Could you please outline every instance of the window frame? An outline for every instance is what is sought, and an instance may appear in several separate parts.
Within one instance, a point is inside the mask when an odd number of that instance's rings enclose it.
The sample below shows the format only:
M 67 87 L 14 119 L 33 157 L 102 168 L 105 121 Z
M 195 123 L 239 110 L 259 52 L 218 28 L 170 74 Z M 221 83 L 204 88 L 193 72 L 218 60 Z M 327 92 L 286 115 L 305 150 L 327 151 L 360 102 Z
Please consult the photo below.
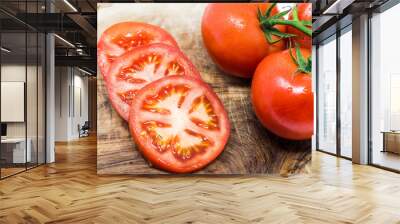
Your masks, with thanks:
M 340 59 L 341 61 L 340 54 L 340 37 L 346 33 L 352 31 L 351 27 L 352 23 L 351 22 L 345 26 L 341 28 L 337 27 L 336 32 L 321 40 L 316 44 L 316 55 L 315 53 L 316 61 L 316 96 L 316 132 L 315 130 L 316 151 L 322 152 L 331 155 L 346 159 L 351 161 L 352 158 L 342 155 L 341 144 L 341 121 L 340 114 L 341 110 L 340 106 L 341 102 L 340 96 L 341 68 Z M 319 107 L 319 98 L 320 94 L 319 87 L 320 77 L 319 72 L 320 65 L 319 64 L 320 60 L 319 57 L 320 43 L 325 42 L 329 42 L 332 41 L 336 41 L 336 59 L 335 64 L 336 62 L 336 152 L 334 153 L 328 151 L 320 148 L 319 137 L 319 118 L 320 114 Z

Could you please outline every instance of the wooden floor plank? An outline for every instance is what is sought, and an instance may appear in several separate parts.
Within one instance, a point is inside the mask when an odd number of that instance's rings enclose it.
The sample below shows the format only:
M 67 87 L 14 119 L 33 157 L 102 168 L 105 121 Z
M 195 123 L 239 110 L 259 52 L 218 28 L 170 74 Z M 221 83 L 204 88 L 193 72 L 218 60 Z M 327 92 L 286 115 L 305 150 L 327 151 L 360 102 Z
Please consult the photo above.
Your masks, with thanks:
M 0 223 L 211 223 L 400 223 L 400 179 L 400 175 L 372 167 L 355 165 L 348 161 L 318 152 L 313 153 L 312 173 L 287 178 L 278 176 L 200 177 L 166 177 L 96 176 L 96 138 L 90 137 L 75 142 L 56 144 L 56 163 L 40 167 L 0 181 Z

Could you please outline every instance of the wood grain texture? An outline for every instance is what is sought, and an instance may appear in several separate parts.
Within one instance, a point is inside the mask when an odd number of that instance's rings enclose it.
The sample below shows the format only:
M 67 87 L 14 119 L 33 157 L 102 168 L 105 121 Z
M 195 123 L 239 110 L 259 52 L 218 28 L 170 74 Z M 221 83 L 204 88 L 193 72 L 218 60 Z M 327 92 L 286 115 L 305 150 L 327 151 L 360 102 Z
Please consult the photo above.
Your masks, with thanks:
M 239 79 L 225 74 L 217 68 L 208 55 L 203 45 L 200 31 L 201 17 L 206 4 L 181 4 L 177 5 L 169 4 L 101 4 L 98 10 L 98 25 L 99 35 L 107 27 L 114 23 L 128 20 L 145 22 L 158 25 L 169 31 L 176 39 L 181 49 L 192 61 L 200 72 L 204 81 L 211 85 L 223 103 L 228 113 L 231 126 L 231 134 L 227 146 L 221 155 L 207 167 L 197 172 L 199 174 L 276 174 L 289 175 L 307 170 L 307 164 L 311 158 L 311 141 L 289 141 L 275 136 L 260 125 L 252 109 L 250 98 L 250 80 Z M 98 74 L 98 174 L 163 174 L 164 172 L 151 167 L 138 151 L 130 136 L 127 124 L 119 117 L 110 104 L 101 74 Z
M 155 178 L 151 177 L 135 177 L 123 175 L 103 176 L 96 175 L 96 138 L 83 138 L 78 141 L 56 145 L 56 163 L 42 166 L 0 181 L 0 224 L 29 223 L 69 223 L 74 224 L 95 223 L 186 224 L 216 223 L 243 224 L 253 223 L 306 224 L 320 223 L 329 224 L 345 223 L 370 224 L 400 224 L 400 175 L 372 167 L 353 164 L 349 161 L 318 152 L 313 153 L 312 174 L 301 174 L 286 178 L 274 176 L 262 177 L 229 177 L 217 178 L 193 176 L 184 178 L 167 176 Z

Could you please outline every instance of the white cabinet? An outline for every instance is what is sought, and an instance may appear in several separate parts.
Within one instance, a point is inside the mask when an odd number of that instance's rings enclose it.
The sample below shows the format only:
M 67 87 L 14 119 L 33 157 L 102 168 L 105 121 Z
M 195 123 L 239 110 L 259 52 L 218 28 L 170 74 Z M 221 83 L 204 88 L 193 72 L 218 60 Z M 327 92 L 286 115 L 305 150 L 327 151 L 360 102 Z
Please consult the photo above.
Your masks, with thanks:
M 1 140 L 2 147 L 12 148 L 12 163 L 20 163 L 31 162 L 32 160 L 32 155 L 31 151 L 32 146 L 32 142 L 30 138 L 28 138 L 26 142 L 27 143 L 26 152 L 25 149 L 25 138 L 9 138 L 5 139 Z

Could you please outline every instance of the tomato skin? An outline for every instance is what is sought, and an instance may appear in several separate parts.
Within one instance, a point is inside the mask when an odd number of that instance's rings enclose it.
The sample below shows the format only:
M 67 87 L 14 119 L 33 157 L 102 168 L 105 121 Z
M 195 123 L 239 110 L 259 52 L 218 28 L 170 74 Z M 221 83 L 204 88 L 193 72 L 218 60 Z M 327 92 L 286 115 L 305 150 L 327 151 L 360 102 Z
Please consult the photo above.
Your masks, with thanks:
M 174 39 L 168 32 L 161 28 L 157 26 L 149 24 L 138 22 L 122 22 L 113 25 L 106 29 L 102 34 L 98 42 L 97 48 L 98 54 L 98 64 L 101 72 L 104 78 L 106 78 L 110 66 L 113 60 L 111 56 L 115 57 L 119 57 L 127 51 L 131 50 L 137 47 L 149 44 L 157 43 L 161 43 L 169 45 L 174 47 L 179 48 L 178 45 Z M 123 46 L 118 45 L 115 40 L 121 37 L 125 37 L 129 33 L 136 33 L 132 37 L 126 41 L 134 40 L 137 42 L 130 44 L 125 42 Z M 139 34 L 143 36 L 139 36 Z
M 296 35 L 296 37 L 293 37 L 293 41 L 299 44 L 300 46 L 304 48 L 311 49 L 312 42 L 312 38 L 301 31 L 293 27 L 289 26 L 287 28 L 287 32 Z M 312 21 L 312 4 L 310 3 L 298 3 L 297 5 L 298 13 L 298 17 L 300 21 Z M 293 19 L 293 17 L 292 12 L 289 16 L 289 19 Z
M 129 117 L 129 107 L 131 106 L 123 102 L 117 92 L 121 84 L 120 80 L 118 77 L 123 69 L 125 67 L 129 67 L 133 61 L 144 55 L 154 53 L 158 53 L 166 57 L 174 58 L 180 62 L 179 64 L 184 68 L 184 75 L 192 76 L 198 79 L 202 79 L 199 73 L 189 59 L 178 49 L 174 47 L 159 43 L 136 47 L 134 51 L 129 51 L 119 57 L 113 61 L 109 68 L 108 77 L 106 81 L 106 85 L 111 103 L 120 116 L 125 120 L 128 121 Z M 156 77 L 151 77 L 149 82 L 143 83 L 139 83 L 137 89 L 141 88 L 150 82 L 160 78 L 160 74 Z M 126 83 L 122 86 L 126 86 L 129 84 Z
M 251 92 L 251 97 L 254 110 L 259 120 L 268 130 L 281 137 L 292 140 L 299 140 L 310 139 L 313 133 L 313 101 L 312 82 L 311 75 L 303 73 L 296 73 L 297 67 L 290 56 L 289 49 L 281 52 L 275 53 L 268 56 L 261 62 L 257 68 L 252 81 Z M 304 58 L 307 58 L 311 55 L 309 49 L 300 49 Z M 291 54 L 296 55 L 294 48 Z
M 149 84 L 140 90 L 137 95 L 137 99 L 131 106 L 129 122 L 129 127 L 131 135 L 139 150 L 142 154 L 151 164 L 160 169 L 175 173 L 189 173 L 197 171 L 203 168 L 212 162 L 222 153 L 230 135 L 230 126 L 227 113 L 218 97 L 208 85 L 199 79 L 193 77 L 172 75 L 172 76 L 165 77 Z M 139 124 L 142 111 L 140 103 L 144 100 L 149 93 L 153 94 L 157 92 L 161 87 L 171 83 L 174 84 L 183 84 L 187 86 L 193 86 L 204 90 L 208 98 L 211 99 L 211 103 L 219 119 L 220 131 L 213 132 L 214 143 L 211 148 L 207 149 L 205 153 L 198 155 L 187 161 L 176 159 L 170 151 L 166 151 L 161 153 L 155 150 L 153 147 L 150 139 L 143 135 L 143 129 L 141 129 Z
M 285 49 L 285 41 L 280 41 L 274 44 L 268 43 L 258 21 L 257 12 L 259 6 L 263 13 L 270 5 L 269 3 L 250 4 L 248 3 L 212 3 L 207 6 L 202 18 L 202 35 L 205 46 L 210 56 L 220 69 L 229 74 L 244 78 L 251 78 L 259 62 L 268 54 Z M 274 26 L 282 32 L 286 31 L 286 26 Z M 279 10 L 275 7 L 272 11 L 272 14 L 276 14 Z M 278 37 L 272 37 L 275 39 Z

